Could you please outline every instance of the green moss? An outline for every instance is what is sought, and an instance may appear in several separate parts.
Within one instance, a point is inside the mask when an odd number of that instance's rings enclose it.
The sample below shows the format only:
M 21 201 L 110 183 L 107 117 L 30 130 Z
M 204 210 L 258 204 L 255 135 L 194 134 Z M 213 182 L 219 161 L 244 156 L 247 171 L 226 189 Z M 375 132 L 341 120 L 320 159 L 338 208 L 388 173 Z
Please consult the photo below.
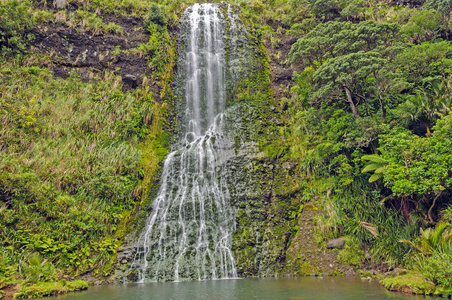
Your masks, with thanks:
M 342 264 L 348 264 L 354 266 L 360 266 L 364 258 L 364 250 L 360 249 L 359 245 L 350 240 L 346 240 L 344 248 L 339 252 L 338 257 L 338 261 Z
M 435 293 L 436 288 L 434 284 L 424 279 L 421 274 L 413 271 L 409 271 L 404 275 L 395 276 L 391 277 L 387 277 L 380 280 L 381 284 L 390 290 L 395 291 L 400 291 L 409 292 L 411 291 L 415 294 L 430 295 Z
M 24 285 L 21 287 L 19 292 L 14 294 L 14 299 L 22 299 L 37 298 L 47 296 L 51 296 L 58 295 L 70 292 L 84 290 L 88 288 L 88 282 L 81 280 L 71 281 L 67 281 L 63 279 L 57 282 L 42 282 L 30 285 Z

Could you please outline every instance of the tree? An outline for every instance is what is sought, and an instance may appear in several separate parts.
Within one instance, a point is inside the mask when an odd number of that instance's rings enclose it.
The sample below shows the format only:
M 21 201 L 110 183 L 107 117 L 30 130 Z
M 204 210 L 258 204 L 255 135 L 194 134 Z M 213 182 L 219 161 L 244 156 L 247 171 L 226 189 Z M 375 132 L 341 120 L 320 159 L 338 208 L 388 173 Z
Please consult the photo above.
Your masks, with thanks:
M 347 6 L 348 0 L 308 0 L 309 4 L 310 2 L 311 9 L 315 15 L 321 16 L 323 19 L 330 20 L 340 16 L 340 11 Z
M 424 7 L 428 9 L 435 9 L 444 15 L 448 15 L 452 10 L 452 0 L 426 0 L 424 4 Z
M 327 60 L 315 73 L 313 77 L 315 93 L 313 97 L 319 99 L 325 97 L 333 97 L 337 99 L 343 99 L 350 107 L 355 118 L 359 118 L 360 115 L 357 109 L 357 97 L 366 102 L 366 100 L 360 93 L 361 84 L 371 75 L 377 73 L 387 64 L 387 60 L 383 59 L 378 52 L 365 52 L 362 51 L 345 55 Z M 341 96 L 345 93 L 345 99 Z
M 329 58 L 332 58 L 361 51 L 371 51 L 377 48 L 386 48 L 394 44 L 398 39 L 400 28 L 398 24 L 380 23 L 372 21 L 367 21 L 356 24 L 349 22 L 338 22 L 334 21 L 323 24 L 319 24 L 316 28 L 300 39 L 293 45 L 289 54 L 289 61 L 292 63 L 302 63 L 306 66 L 317 66 L 325 61 Z
M 348 22 L 338 22 L 334 21 L 323 24 L 317 26 L 305 36 L 297 40 L 297 41 L 292 47 L 289 54 L 289 61 L 292 63 L 302 63 L 306 66 L 314 66 L 328 57 L 335 57 L 336 55 L 334 50 L 338 42 L 344 39 L 344 32 L 350 31 L 352 27 L 352 23 Z
M 395 63 L 403 73 L 407 80 L 415 85 L 419 85 L 421 81 L 426 81 L 426 79 L 435 80 L 439 78 L 445 79 L 451 71 L 452 64 L 452 60 L 448 58 L 450 52 L 452 52 L 452 48 L 449 41 L 432 42 L 428 42 L 418 45 L 411 45 L 405 48 L 395 59 Z
M 429 10 L 420 10 L 416 12 L 402 28 L 402 32 L 413 42 L 417 42 L 419 43 L 434 39 L 435 39 L 438 33 L 438 30 L 441 24 L 441 20 L 439 15 L 437 11 L 433 9 Z
M 427 137 L 423 138 L 415 135 L 408 131 L 399 128 L 394 130 L 388 134 L 381 136 L 380 141 L 383 157 L 390 162 L 384 170 L 384 184 L 391 189 L 394 196 L 403 197 L 410 200 L 431 224 L 435 224 L 434 209 L 446 189 L 450 189 L 452 185 L 452 115 L 449 115 L 437 121 L 431 137 Z M 428 208 L 423 208 L 424 204 Z

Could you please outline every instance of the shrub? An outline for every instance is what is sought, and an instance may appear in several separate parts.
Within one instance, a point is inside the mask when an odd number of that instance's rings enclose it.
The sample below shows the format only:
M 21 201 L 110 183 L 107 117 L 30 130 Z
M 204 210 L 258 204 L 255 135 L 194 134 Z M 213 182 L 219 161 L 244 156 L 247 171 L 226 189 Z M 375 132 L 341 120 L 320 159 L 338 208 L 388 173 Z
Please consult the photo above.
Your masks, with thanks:
M 147 19 L 144 22 L 144 29 L 149 32 L 149 26 L 152 24 L 158 25 L 157 26 L 158 31 L 162 31 L 166 28 L 167 24 L 167 21 L 165 16 L 162 12 L 160 8 L 157 4 L 153 3 L 151 6 Z
M 7 56 L 22 52 L 26 49 L 27 45 L 34 39 L 34 35 L 30 33 L 35 26 L 36 21 L 33 15 L 29 12 L 30 2 L 26 1 L 10 0 L 12 1 L 6 1 L 6 3 L 0 2 L 0 56 Z
M 422 255 L 418 256 L 416 260 L 418 269 L 423 275 L 426 279 L 441 287 L 452 287 L 452 250 L 450 246 L 449 247 L 441 248 L 434 251 L 430 256 Z

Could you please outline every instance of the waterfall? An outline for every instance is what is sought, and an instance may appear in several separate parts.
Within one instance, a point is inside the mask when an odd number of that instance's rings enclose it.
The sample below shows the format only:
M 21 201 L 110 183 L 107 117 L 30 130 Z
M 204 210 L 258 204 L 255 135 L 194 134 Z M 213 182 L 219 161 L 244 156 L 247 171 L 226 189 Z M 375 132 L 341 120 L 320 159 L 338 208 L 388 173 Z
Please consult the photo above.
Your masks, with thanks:
M 181 101 L 179 108 L 181 133 L 177 146 L 177 150 L 170 153 L 164 163 L 159 191 L 152 205 L 152 211 L 136 245 L 136 252 L 131 268 L 135 273 L 136 282 L 198 280 L 237 277 L 235 262 L 231 249 L 232 243 L 232 234 L 235 229 L 235 211 L 231 206 L 228 185 L 223 175 L 226 171 L 226 151 L 230 151 L 231 142 L 225 131 L 227 90 L 233 88 L 240 67 L 237 49 L 238 37 L 239 20 L 233 13 L 229 5 L 222 8 L 216 4 L 195 4 L 186 10 L 182 19 L 179 37 L 179 57 L 176 89 Z

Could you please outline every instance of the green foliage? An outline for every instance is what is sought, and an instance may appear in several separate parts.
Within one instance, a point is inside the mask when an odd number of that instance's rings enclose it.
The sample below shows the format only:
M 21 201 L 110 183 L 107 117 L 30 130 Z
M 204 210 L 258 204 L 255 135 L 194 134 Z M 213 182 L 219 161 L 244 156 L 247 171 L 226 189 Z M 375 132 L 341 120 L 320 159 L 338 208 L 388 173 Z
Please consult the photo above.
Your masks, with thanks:
M 434 80 L 444 80 L 448 75 L 452 66 L 452 61 L 449 59 L 452 49 L 449 42 L 445 41 L 440 41 L 438 42 L 426 42 L 419 45 L 407 45 L 403 51 L 396 57 L 394 62 L 408 82 L 416 86 L 420 85 L 424 82 L 428 82 Z
M 22 274 L 26 279 L 26 283 L 36 283 L 39 281 L 50 281 L 55 279 L 55 273 L 53 265 L 46 260 L 42 258 L 39 253 L 34 253 L 29 257 L 28 262 L 24 264 L 20 269 Z
M 35 26 L 36 21 L 34 15 L 30 13 L 31 5 L 30 1 L 24 1 L 13 0 L 9 1 L 0 1 L 0 56 L 8 56 L 24 52 L 27 46 L 33 41 L 34 37 L 31 31 Z
M 433 283 L 440 288 L 440 293 L 447 297 L 450 293 L 450 289 L 452 286 L 452 270 L 450 266 L 452 263 L 452 235 L 447 223 L 443 222 L 439 222 L 434 228 L 421 229 L 421 234 L 419 240 L 416 242 L 405 240 L 401 240 L 402 243 L 407 243 L 419 252 L 414 255 L 414 263 L 415 267 L 422 275 L 426 279 Z
M 383 174 L 385 166 L 389 163 L 389 161 L 376 154 L 372 154 L 374 155 L 363 155 L 360 160 L 366 160 L 371 162 L 364 167 L 361 172 L 365 173 L 373 171 L 374 173 L 369 179 L 370 183 L 382 178 L 383 178 Z
M 379 23 L 372 21 L 367 21 L 356 24 L 349 22 L 341 22 L 333 21 L 324 24 L 320 24 L 305 36 L 301 38 L 293 45 L 289 54 L 290 62 L 295 63 L 303 63 L 306 65 L 314 65 L 327 59 L 361 51 L 370 51 L 382 46 L 388 47 L 397 39 L 400 28 L 397 24 Z
M 12 280 L 14 273 L 14 268 L 11 264 L 10 258 L 2 251 L 2 253 L 0 253 L 0 289 L 1 289 L 8 284 Z
M 83 272 L 95 266 L 101 272 L 115 254 L 120 241 L 108 237 L 115 233 L 126 215 L 141 199 L 141 182 L 144 172 L 139 172 L 141 156 L 137 143 L 151 133 L 150 123 L 155 110 L 150 89 L 138 89 L 130 93 L 122 92 L 121 78 L 112 77 L 93 83 L 85 83 L 74 73 L 66 80 L 54 78 L 49 70 L 36 67 L 23 67 L 14 63 L 4 63 L 0 69 L 2 75 L 0 117 L 2 121 L 0 128 L 0 176 L 1 193 L 9 196 L 0 203 L 0 247 L 7 250 L 2 254 L 11 266 L 19 267 L 20 261 L 26 262 L 22 268 L 25 278 L 35 272 L 39 272 L 26 280 L 51 280 L 51 266 L 74 273 Z M 39 253 L 28 259 L 32 253 Z
M 138 50 L 139 53 L 145 56 L 152 70 L 154 70 L 156 74 L 158 79 L 166 78 L 166 82 L 171 78 L 167 73 L 172 71 L 164 69 L 168 64 L 172 66 L 175 60 L 175 52 L 174 45 L 165 26 L 162 30 L 157 29 L 159 25 L 152 23 L 150 23 L 147 28 L 150 35 L 148 43 L 139 45 Z
M 452 183 L 452 176 L 448 170 L 452 168 L 452 155 L 450 151 L 452 147 L 452 142 L 451 135 L 452 131 L 448 130 L 452 125 L 452 114 L 439 120 L 431 137 L 422 138 L 414 135 L 406 130 L 394 131 L 388 134 L 381 136 L 380 144 L 384 154 L 384 157 L 391 161 L 384 172 L 384 181 L 386 186 L 390 187 L 395 196 L 415 196 L 415 200 L 418 204 L 421 200 L 430 208 L 423 209 L 417 205 L 418 209 L 425 212 L 430 222 L 434 221 L 432 214 L 435 205 L 445 190 L 450 188 Z
M 417 268 L 423 275 L 426 279 L 438 286 L 448 289 L 448 293 L 443 293 L 443 296 L 450 296 L 450 289 L 452 286 L 452 270 L 450 267 L 452 263 L 452 247 L 449 243 L 449 247 L 447 250 L 439 249 L 435 251 L 428 257 L 423 256 L 419 256 L 416 261 L 417 263 Z
M 424 4 L 424 7 L 428 9 L 435 9 L 440 12 L 444 15 L 448 15 L 452 9 L 452 0 L 426 0 Z
M 380 280 L 380 283 L 388 289 L 395 291 L 400 291 L 407 287 L 409 287 L 414 294 L 429 295 L 434 294 L 436 288 L 434 284 L 423 277 L 421 273 L 413 271 L 409 271 L 404 275 L 391 277 L 387 277 Z
M 430 130 L 431 128 L 439 118 L 447 116 L 452 110 L 452 98 L 450 95 L 450 80 L 445 80 L 440 84 L 436 81 L 426 84 L 426 88 L 420 88 L 417 90 L 415 95 L 410 96 L 406 102 L 399 105 L 394 112 L 395 116 L 404 124 L 417 134 L 430 135 Z
M 147 17 L 144 22 L 144 29 L 148 31 L 149 33 L 153 34 L 154 30 L 154 29 L 150 28 L 150 25 L 156 25 L 158 31 L 162 31 L 166 30 L 167 22 L 165 15 L 162 12 L 160 8 L 156 3 L 152 3 Z
M 79 8 L 76 12 L 75 10 L 76 19 L 79 23 L 83 27 L 90 30 L 95 34 L 101 32 L 105 32 L 118 33 L 122 32 L 122 27 L 112 22 L 107 23 L 103 22 L 101 18 L 95 13 L 90 12 Z
M 364 259 L 364 251 L 360 249 L 359 245 L 349 240 L 345 243 L 345 247 L 339 253 L 337 258 L 339 262 L 343 264 L 347 264 L 355 266 L 360 266 Z
M 39 298 L 47 296 L 53 296 L 58 295 L 69 292 L 84 290 L 88 288 L 88 282 L 81 280 L 69 281 L 63 280 L 52 282 L 40 282 L 35 284 L 29 285 L 25 285 L 21 286 L 20 291 L 14 294 L 14 299 L 22 299 Z
M 410 18 L 407 24 L 402 27 L 402 32 L 410 39 L 416 42 L 426 42 L 424 41 L 435 39 L 439 29 L 440 25 L 440 17 L 437 11 L 433 10 L 422 10 L 416 11 L 414 15 Z

